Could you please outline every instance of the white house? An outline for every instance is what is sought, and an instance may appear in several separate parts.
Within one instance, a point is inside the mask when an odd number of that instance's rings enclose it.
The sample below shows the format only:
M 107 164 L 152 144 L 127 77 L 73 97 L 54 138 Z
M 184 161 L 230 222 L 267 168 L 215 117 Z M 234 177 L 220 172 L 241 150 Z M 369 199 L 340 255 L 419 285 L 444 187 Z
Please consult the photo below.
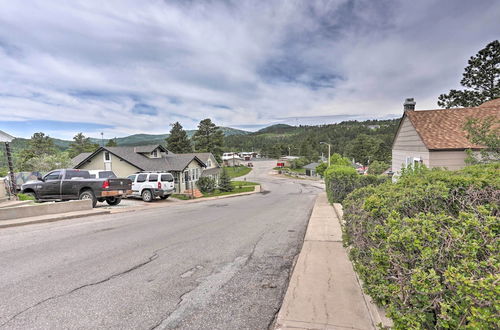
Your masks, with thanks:
M 207 166 L 197 155 L 211 162 L 216 159 L 206 153 L 194 154 L 175 154 L 169 151 L 160 145 L 148 145 L 146 146 L 139 146 L 101 147 L 92 153 L 83 153 L 77 156 L 72 160 L 74 168 L 92 170 L 112 170 L 118 177 L 126 177 L 134 173 L 142 171 L 163 171 L 172 173 L 175 181 L 176 192 L 183 192 L 191 187 L 202 176 L 203 172 Z M 220 167 L 216 162 L 211 164 L 211 169 Z

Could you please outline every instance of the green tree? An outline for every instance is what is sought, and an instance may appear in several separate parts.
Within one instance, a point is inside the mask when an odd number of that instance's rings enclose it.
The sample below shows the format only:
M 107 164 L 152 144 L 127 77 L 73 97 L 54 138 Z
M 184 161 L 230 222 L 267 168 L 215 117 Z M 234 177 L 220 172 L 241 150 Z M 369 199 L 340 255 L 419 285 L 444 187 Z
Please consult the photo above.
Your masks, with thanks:
M 447 94 L 441 94 L 438 98 L 438 106 L 446 108 L 461 107 L 470 107 L 477 106 L 487 101 L 500 97 L 500 42 L 496 40 L 487 45 L 484 49 L 480 50 L 476 55 L 471 57 L 468 62 L 468 66 L 464 70 L 463 77 L 460 84 L 468 89 L 462 90 L 452 90 Z
M 72 158 L 84 152 L 92 152 L 98 149 L 99 145 L 91 142 L 89 137 L 85 137 L 81 132 L 77 134 L 73 137 L 74 142 L 70 143 L 70 148 L 68 149 L 69 155 Z
M 368 170 L 368 174 L 378 175 L 384 173 L 390 166 L 389 164 L 384 162 L 375 160 L 369 166 Z
M 116 139 L 116 137 L 113 139 L 108 140 L 108 141 L 105 146 L 108 147 L 114 147 L 118 146 Z
M 368 163 L 378 159 L 383 156 L 381 156 L 380 148 L 381 148 L 383 141 L 378 138 L 374 137 L 364 134 L 360 134 L 352 141 L 348 144 L 347 148 L 346 153 L 349 158 L 354 158 L 358 162 L 364 165 L 368 165 Z
M 222 148 L 224 141 L 224 134 L 221 129 L 214 124 L 211 120 L 208 118 L 201 121 L 198 126 L 198 129 L 192 138 L 195 142 L 195 147 L 196 151 L 201 152 L 209 152 L 213 154 L 220 163 L 221 160 Z
M 233 190 L 233 187 L 231 183 L 231 179 L 228 173 L 227 172 L 226 168 L 223 168 L 219 178 L 219 190 L 223 192 L 229 192 Z
M 53 154 L 45 154 L 31 159 L 28 165 L 25 169 L 27 171 L 34 171 L 47 172 L 55 169 L 62 168 L 71 168 L 71 159 L 67 152 L 58 152 Z
M 493 117 L 488 117 L 484 119 L 469 119 L 463 128 L 467 131 L 467 137 L 472 143 L 486 147 L 479 152 L 479 157 L 475 155 L 471 150 L 466 151 L 468 155 L 465 161 L 469 164 L 489 163 L 500 162 L 500 120 Z
M 49 136 L 42 132 L 34 133 L 30 140 L 29 140 L 27 148 L 23 149 L 18 156 L 18 166 L 19 170 L 24 171 L 30 171 L 32 167 L 31 162 L 34 158 L 38 158 L 47 155 L 52 155 L 56 153 L 56 149 L 53 140 Z
M 172 128 L 171 128 L 169 137 L 166 138 L 167 148 L 170 151 L 174 153 L 188 153 L 192 151 L 191 143 L 186 132 L 178 121 L 173 124 L 171 124 Z

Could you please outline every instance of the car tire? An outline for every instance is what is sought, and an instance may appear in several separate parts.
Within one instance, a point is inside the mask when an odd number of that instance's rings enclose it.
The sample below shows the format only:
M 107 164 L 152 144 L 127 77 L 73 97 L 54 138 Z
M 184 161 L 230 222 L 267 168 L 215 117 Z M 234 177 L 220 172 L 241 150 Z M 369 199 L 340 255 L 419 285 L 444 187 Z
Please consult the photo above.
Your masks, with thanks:
M 141 195 L 143 201 L 146 202 L 152 202 L 154 198 L 153 195 L 152 191 L 148 189 L 144 189 Z
M 119 197 L 108 197 L 107 199 L 106 197 L 106 202 L 110 205 L 112 206 L 120 204 L 121 200 L 121 198 Z
M 90 200 L 92 201 L 92 205 L 93 209 L 96 205 L 97 203 L 97 200 L 92 190 L 86 189 L 88 190 L 84 190 L 80 193 L 79 198 L 81 200 Z
M 168 199 L 166 198 L 170 197 L 170 195 L 166 195 L 159 197 L 163 200 Z

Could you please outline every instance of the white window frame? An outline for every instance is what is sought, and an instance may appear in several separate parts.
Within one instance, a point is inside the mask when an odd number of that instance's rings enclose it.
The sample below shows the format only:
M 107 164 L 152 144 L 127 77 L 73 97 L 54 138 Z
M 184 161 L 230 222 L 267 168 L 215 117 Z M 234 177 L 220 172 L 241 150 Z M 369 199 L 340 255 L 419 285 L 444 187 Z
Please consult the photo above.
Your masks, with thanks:
M 104 151 L 103 155 L 104 161 L 104 162 L 109 163 L 111 162 L 111 153 L 108 151 Z

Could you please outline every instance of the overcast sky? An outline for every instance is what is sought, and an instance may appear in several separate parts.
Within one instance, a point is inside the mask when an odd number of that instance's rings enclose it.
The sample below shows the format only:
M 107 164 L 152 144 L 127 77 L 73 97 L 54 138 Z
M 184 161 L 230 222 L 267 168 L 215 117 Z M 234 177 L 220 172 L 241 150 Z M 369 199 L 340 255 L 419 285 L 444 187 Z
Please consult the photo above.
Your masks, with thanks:
M 180 1 L 138 0 L 27 1 L 0 0 L 0 129 L 17 136 L 29 137 L 35 131 L 43 131 L 54 137 L 70 138 L 78 132 L 97 137 L 103 132 L 107 138 L 138 133 L 167 133 L 169 124 L 178 121 L 187 129 L 193 129 L 201 119 L 210 117 L 216 124 L 253 130 L 268 124 L 282 122 L 293 124 L 327 123 L 347 118 L 380 118 L 401 115 L 404 97 L 416 97 L 417 109 L 435 108 L 438 95 L 458 86 L 468 58 L 500 35 L 500 0 L 339 1 L 268 1 Z

